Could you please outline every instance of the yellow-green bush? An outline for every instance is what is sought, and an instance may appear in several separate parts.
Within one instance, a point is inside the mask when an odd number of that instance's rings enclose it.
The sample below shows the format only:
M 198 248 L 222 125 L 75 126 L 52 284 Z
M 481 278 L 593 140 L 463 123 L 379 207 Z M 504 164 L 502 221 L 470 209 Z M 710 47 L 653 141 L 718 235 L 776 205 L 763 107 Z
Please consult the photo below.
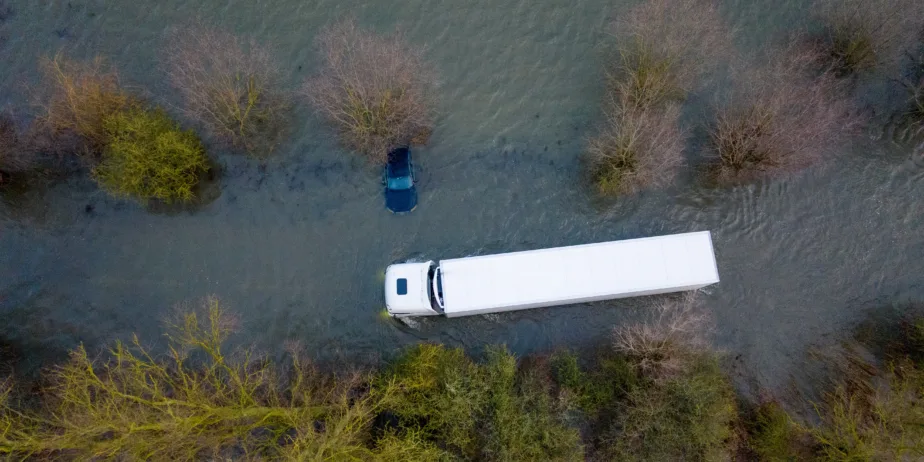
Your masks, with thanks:
M 883 376 L 885 382 L 877 386 L 859 388 L 843 383 L 827 394 L 822 402 L 815 405 L 821 421 L 820 425 L 803 427 L 811 436 L 817 446 L 820 459 L 829 461 L 852 460 L 920 460 L 924 456 L 924 372 L 910 361 L 903 360 L 890 364 L 888 371 Z
M 194 198 L 193 189 L 202 174 L 208 170 L 208 160 L 201 142 L 194 132 L 181 129 L 163 110 L 132 109 L 108 115 L 104 123 L 108 139 L 100 162 L 93 170 L 94 177 L 104 189 L 117 196 L 130 197 L 143 201 L 157 199 L 165 202 L 188 201 Z
M 748 423 L 748 447 L 756 455 L 760 461 L 773 462 L 784 462 L 798 459 L 799 453 L 797 449 L 799 439 L 802 433 L 787 412 L 777 402 L 771 401 L 762 404 L 755 409 L 753 417 Z
M 662 382 L 643 379 L 638 386 L 631 389 L 621 404 L 614 425 L 609 434 L 610 443 L 604 451 L 616 460 L 724 460 L 734 449 L 733 430 L 738 418 L 734 392 L 730 383 L 719 367 L 717 358 L 706 354 L 688 370 L 678 376 Z
M 541 460 L 578 460 L 582 452 L 578 433 L 560 422 L 550 394 L 550 371 L 517 367 L 517 359 L 503 348 L 489 348 L 486 362 L 476 364 L 459 349 L 451 349 L 438 345 L 418 345 L 406 353 L 379 382 L 396 387 L 395 392 L 387 407 L 399 417 L 401 427 L 440 443 L 462 458 L 494 461 Z

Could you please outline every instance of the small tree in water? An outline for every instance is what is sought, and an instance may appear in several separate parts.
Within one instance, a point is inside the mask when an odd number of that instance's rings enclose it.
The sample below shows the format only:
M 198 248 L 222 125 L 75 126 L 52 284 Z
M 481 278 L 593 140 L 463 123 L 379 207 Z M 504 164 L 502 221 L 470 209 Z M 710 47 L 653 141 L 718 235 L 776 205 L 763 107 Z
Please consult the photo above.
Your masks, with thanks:
M 607 70 L 607 93 L 603 109 L 606 118 L 598 134 L 589 140 L 587 151 L 591 179 L 598 192 L 607 195 L 624 195 L 648 188 L 662 187 L 671 183 L 683 162 L 684 134 L 679 127 L 680 105 L 689 92 L 701 86 L 704 76 L 729 49 L 729 34 L 714 3 L 700 0 L 649 0 L 635 7 L 613 24 L 612 33 L 617 42 L 615 56 Z
M 254 156 L 268 156 L 279 140 L 289 107 L 286 95 L 280 90 L 281 80 L 278 66 L 268 50 L 252 40 L 243 40 L 229 33 L 199 24 L 195 24 L 172 34 L 166 53 L 167 71 L 171 82 L 183 98 L 183 111 L 190 119 L 202 124 L 214 138 L 227 141 Z
M 68 132 L 75 134 L 83 141 L 85 150 L 90 153 L 99 154 L 108 141 L 108 136 L 104 122 L 106 118 L 135 104 L 136 100 L 122 87 L 116 70 L 99 57 L 87 62 L 69 60 L 62 53 L 42 61 L 44 80 L 40 91 L 41 105 L 45 110 L 40 120 L 47 125 L 53 134 Z
M 813 71 L 818 55 L 814 50 L 802 50 L 790 48 L 773 52 L 764 66 L 747 67 L 733 77 L 735 84 L 717 108 L 717 119 L 711 130 L 708 156 L 712 157 L 711 174 L 718 183 L 733 183 L 755 178 L 773 176 L 789 171 L 797 170 L 817 163 L 844 143 L 846 134 L 860 122 L 843 87 L 830 72 L 815 76 Z
M 820 0 L 816 6 L 816 14 L 825 29 L 821 41 L 824 52 L 820 57 L 837 75 L 842 77 L 882 67 L 888 68 L 895 67 L 900 63 L 903 53 L 915 45 L 924 25 L 924 3 L 919 0 Z
M 318 37 L 317 44 L 323 60 L 322 71 L 303 85 L 302 92 L 320 115 L 336 128 L 344 145 L 379 162 L 385 162 L 388 152 L 394 148 L 410 144 L 424 144 L 433 126 L 433 90 L 434 74 L 424 60 L 422 50 L 409 46 L 400 35 L 381 36 L 362 30 L 351 19 L 326 28 Z

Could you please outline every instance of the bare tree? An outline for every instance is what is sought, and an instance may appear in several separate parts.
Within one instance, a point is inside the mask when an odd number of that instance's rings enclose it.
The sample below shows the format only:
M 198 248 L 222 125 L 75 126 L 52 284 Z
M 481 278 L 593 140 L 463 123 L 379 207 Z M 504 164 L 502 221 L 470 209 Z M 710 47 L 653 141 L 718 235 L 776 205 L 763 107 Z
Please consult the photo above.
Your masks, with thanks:
M 337 129 L 343 143 L 349 148 L 366 155 L 375 161 L 384 162 L 390 149 L 412 143 L 424 141 L 433 126 L 433 87 L 435 75 L 425 61 L 422 49 L 409 46 L 400 34 L 382 36 L 360 29 L 353 20 L 347 20 L 324 29 L 316 41 L 323 63 L 320 73 L 305 82 L 301 91 L 318 113 Z
M 707 0 L 647 0 L 631 10 L 612 24 L 610 33 L 616 38 L 616 49 L 618 56 L 609 72 L 610 83 L 617 87 L 613 90 L 627 93 L 634 102 L 642 107 L 648 107 L 663 101 L 678 101 L 684 99 L 687 93 L 701 84 L 703 75 L 719 64 L 731 51 L 731 32 L 721 17 L 716 2 Z
M 82 139 L 87 152 L 98 154 L 106 143 L 107 135 L 103 121 L 109 116 L 136 104 L 137 100 L 122 87 L 118 74 L 114 68 L 99 57 L 89 61 L 72 61 L 60 53 L 51 58 L 43 59 L 41 63 L 44 79 L 38 89 L 40 104 L 45 112 L 39 120 L 56 136 L 71 133 Z
M 924 27 L 924 3 L 919 0 L 821 0 L 816 3 L 816 15 L 824 25 L 824 34 L 822 40 L 826 53 L 821 56 L 828 61 L 836 73 L 841 76 L 878 67 L 894 67 L 900 64 L 903 52 L 910 47 L 915 46 L 919 35 Z
M 709 348 L 709 338 L 712 331 L 711 319 L 697 301 L 694 294 L 684 294 L 661 300 L 652 308 L 649 316 L 645 321 L 615 328 L 613 332 L 613 343 L 615 350 L 633 359 L 646 375 L 660 380 L 672 377 L 687 370 L 697 355 L 701 354 Z
M 197 22 L 170 34 L 165 60 L 170 81 L 183 97 L 183 110 L 189 118 L 202 124 L 213 137 L 229 142 L 254 156 L 266 156 L 272 151 L 279 139 L 289 104 L 286 95 L 281 89 L 280 71 L 270 52 L 252 39 L 245 40 L 224 31 Z
M 604 109 L 606 119 L 599 133 L 589 140 L 587 150 L 594 183 L 600 193 L 619 195 L 630 194 L 646 188 L 662 187 L 671 184 L 683 162 L 684 135 L 678 127 L 679 105 L 670 102 L 660 109 L 639 108 L 624 94 L 612 94 Z
M 844 87 L 830 71 L 818 76 L 814 70 L 818 57 L 816 50 L 791 46 L 771 53 L 763 66 L 746 66 L 736 72 L 732 88 L 717 105 L 717 120 L 711 129 L 707 155 L 713 159 L 712 172 L 720 183 L 728 183 L 800 169 L 816 163 L 844 144 L 846 134 L 858 126 L 860 120 Z

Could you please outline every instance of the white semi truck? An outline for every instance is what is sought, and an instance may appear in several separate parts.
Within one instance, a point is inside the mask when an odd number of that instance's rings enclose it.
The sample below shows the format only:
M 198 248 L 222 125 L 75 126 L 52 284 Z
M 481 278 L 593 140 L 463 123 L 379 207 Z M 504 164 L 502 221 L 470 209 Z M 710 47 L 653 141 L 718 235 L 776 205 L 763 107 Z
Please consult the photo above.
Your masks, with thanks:
M 445 260 L 390 265 L 386 270 L 385 285 L 386 306 L 390 315 L 397 317 L 441 315 L 455 317 L 597 301 L 628 297 L 694 290 L 720 281 L 710 233 L 705 231 L 655 237 Z

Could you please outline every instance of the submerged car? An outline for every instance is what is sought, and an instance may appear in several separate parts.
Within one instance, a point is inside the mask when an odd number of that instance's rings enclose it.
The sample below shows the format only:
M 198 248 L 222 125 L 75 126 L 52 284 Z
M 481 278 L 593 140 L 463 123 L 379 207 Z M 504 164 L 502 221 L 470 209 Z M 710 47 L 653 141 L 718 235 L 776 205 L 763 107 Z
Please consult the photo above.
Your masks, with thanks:
M 398 214 L 409 213 L 417 207 L 417 193 L 414 183 L 414 172 L 410 149 L 405 147 L 394 150 L 388 154 L 388 161 L 384 173 L 386 207 L 391 211 Z

